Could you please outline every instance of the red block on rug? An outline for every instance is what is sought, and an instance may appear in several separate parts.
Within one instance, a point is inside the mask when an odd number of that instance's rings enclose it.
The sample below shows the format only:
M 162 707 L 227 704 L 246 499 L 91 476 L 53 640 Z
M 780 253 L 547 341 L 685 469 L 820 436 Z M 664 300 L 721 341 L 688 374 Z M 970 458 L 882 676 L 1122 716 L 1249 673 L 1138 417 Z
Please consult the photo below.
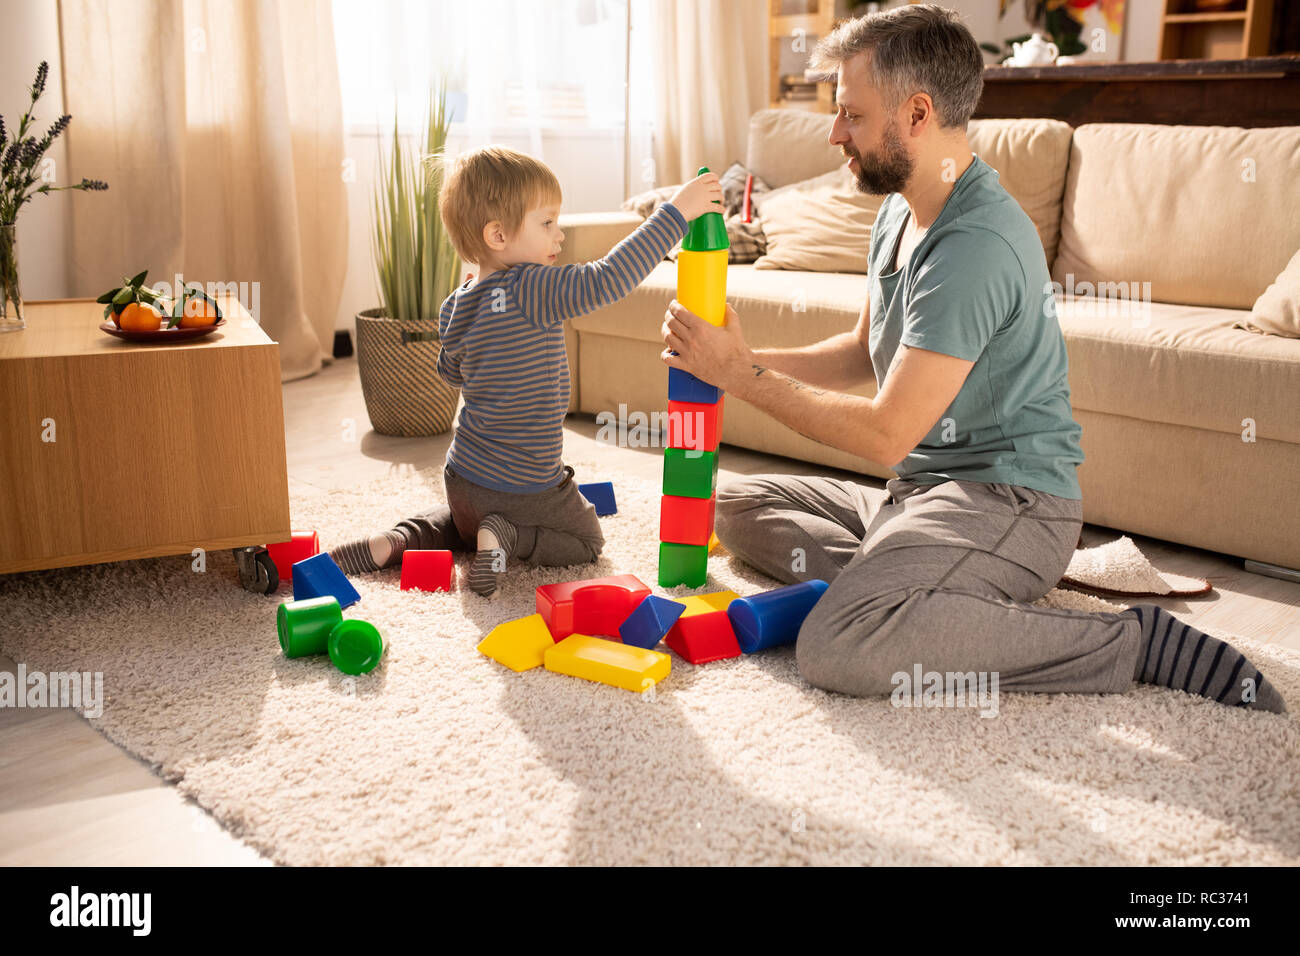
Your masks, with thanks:
M 452 552 L 448 550 L 405 550 L 402 557 L 400 586 L 402 590 L 418 589 L 431 592 L 451 590 L 454 564 Z
M 680 617 L 663 641 L 669 648 L 691 664 L 698 665 L 738 656 L 742 653 L 729 617 L 725 610 Z
M 292 531 L 290 541 L 267 544 L 267 552 L 276 567 L 281 583 L 292 583 L 293 576 L 292 569 L 293 564 L 314 556 L 320 552 L 320 543 L 317 531 Z
M 540 586 L 536 590 L 536 610 L 543 618 L 552 636 L 557 642 L 574 633 L 608 637 L 616 641 L 621 640 L 618 628 L 644 598 L 650 595 L 651 589 L 633 575 L 619 575 L 598 579 L 564 582 Z

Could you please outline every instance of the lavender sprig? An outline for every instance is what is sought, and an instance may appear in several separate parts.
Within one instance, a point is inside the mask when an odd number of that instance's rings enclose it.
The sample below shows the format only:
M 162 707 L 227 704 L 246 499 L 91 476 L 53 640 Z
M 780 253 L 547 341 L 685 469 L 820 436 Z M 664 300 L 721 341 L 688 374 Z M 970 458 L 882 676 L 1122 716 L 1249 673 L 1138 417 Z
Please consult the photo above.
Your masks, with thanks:
M 31 100 L 10 140 L 3 116 L 0 116 L 0 223 L 11 224 L 15 221 L 19 209 L 35 195 L 71 189 L 87 191 L 102 191 L 108 188 L 107 182 L 82 178 L 80 182 L 64 186 L 54 186 L 48 183 L 36 185 L 40 177 L 37 168 L 42 158 L 54 140 L 68 128 L 72 117 L 66 114 L 58 118 L 40 139 L 30 134 L 29 129 L 36 103 L 45 90 L 49 69 L 47 62 L 41 61 L 30 90 Z

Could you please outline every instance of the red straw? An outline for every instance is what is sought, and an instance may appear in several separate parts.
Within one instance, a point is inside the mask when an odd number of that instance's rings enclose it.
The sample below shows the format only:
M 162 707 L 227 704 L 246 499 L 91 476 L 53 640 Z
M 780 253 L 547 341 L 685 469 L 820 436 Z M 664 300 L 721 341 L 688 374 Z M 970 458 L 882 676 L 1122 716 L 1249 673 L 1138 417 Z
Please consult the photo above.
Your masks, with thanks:
M 747 223 L 751 222 L 751 193 L 753 181 L 753 175 L 748 173 L 744 190 L 743 213 L 743 222 Z

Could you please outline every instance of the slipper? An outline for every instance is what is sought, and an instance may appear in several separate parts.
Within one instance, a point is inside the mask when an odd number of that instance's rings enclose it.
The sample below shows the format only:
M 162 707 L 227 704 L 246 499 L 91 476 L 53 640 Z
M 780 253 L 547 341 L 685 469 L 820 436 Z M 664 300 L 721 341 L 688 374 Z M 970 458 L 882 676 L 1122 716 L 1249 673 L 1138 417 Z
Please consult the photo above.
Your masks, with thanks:
M 1115 541 L 1093 548 L 1077 550 L 1058 586 L 1113 596 L 1189 597 L 1207 594 L 1213 586 L 1206 580 L 1156 570 L 1129 537 L 1123 536 Z

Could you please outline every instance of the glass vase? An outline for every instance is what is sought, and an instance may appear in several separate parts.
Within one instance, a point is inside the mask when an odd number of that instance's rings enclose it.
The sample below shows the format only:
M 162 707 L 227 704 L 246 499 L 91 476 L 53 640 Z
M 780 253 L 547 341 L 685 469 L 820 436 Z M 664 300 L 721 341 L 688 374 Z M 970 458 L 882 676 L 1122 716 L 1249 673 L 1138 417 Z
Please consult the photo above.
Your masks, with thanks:
M 22 330 L 25 326 L 22 311 L 22 304 L 18 279 L 18 253 L 16 241 L 16 228 L 14 224 L 0 224 L 0 332 Z

